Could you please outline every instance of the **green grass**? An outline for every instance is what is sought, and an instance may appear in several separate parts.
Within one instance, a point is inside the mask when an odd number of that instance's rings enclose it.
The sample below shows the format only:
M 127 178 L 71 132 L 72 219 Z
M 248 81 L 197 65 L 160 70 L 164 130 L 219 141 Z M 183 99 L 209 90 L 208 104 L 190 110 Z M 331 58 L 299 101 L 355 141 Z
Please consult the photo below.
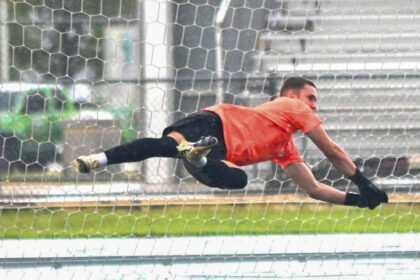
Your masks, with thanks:
M 377 208 L 373 211 L 350 207 L 312 204 L 304 205 L 274 204 L 247 204 L 249 205 L 197 206 L 171 206 L 159 207 L 155 206 L 130 208 L 131 207 L 103 208 L 23 209 L 3 209 L 0 213 L 0 239 L 29 238 L 71 238 L 94 237 L 131 237 L 154 236 L 184 236 L 229 235 L 278 234 L 341 233 L 387 233 L 420 232 L 420 205 L 391 204 Z

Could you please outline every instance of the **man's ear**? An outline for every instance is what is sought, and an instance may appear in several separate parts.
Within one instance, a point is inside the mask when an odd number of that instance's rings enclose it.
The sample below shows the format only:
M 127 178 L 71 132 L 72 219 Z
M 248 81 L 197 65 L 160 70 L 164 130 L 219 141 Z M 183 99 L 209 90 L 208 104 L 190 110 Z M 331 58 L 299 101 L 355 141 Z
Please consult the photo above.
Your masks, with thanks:
M 297 92 L 295 90 L 289 89 L 291 90 L 287 90 L 285 93 L 285 97 L 286 96 L 290 98 L 297 98 L 299 97 Z

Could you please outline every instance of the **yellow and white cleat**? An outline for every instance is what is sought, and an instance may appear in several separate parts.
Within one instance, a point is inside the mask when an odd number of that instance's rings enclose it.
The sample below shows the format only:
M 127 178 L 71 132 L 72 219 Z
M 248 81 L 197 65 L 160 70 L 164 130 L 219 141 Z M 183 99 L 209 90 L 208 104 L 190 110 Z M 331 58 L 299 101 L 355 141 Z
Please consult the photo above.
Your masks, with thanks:
M 97 168 L 100 165 L 98 159 L 93 156 L 81 156 L 79 157 L 73 161 L 73 165 L 74 165 L 77 172 L 84 173 L 88 173 L 93 169 Z
M 196 142 L 192 142 L 182 141 L 177 147 L 179 154 L 183 157 L 189 161 L 195 161 L 199 160 L 203 157 L 207 156 L 210 152 L 212 147 L 214 147 L 218 142 L 217 138 L 212 136 L 206 136 L 208 137 L 203 137 L 199 140 Z

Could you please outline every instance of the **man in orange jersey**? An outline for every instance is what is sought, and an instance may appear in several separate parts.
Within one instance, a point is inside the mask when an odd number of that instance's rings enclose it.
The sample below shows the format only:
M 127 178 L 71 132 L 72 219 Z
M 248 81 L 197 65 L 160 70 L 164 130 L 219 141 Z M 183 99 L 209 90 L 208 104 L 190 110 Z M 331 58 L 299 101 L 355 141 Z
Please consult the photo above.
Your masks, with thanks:
M 230 104 L 220 104 L 212 106 L 176 122 L 164 130 L 161 138 L 143 138 L 111 149 L 102 153 L 79 157 L 74 163 L 78 172 L 87 173 L 93 169 L 105 165 L 139 161 L 152 157 L 180 157 L 188 171 L 200 182 L 208 186 L 224 189 L 241 189 L 247 185 L 247 174 L 239 167 L 264 161 L 271 160 L 279 164 L 290 178 L 301 187 L 312 198 L 332 203 L 363 207 L 376 208 L 379 204 L 388 202 L 387 194 L 375 186 L 359 171 L 346 153 L 335 143 L 331 140 L 322 126 L 322 121 L 316 113 L 318 95 L 315 84 L 308 80 L 300 77 L 292 77 L 285 80 L 280 90 L 280 96 L 274 100 L 254 107 L 239 106 Z M 292 136 L 298 130 L 302 130 L 324 154 L 336 168 L 341 171 L 359 187 L 360 194 L 341 191 L 317 181 L 301 156 Z

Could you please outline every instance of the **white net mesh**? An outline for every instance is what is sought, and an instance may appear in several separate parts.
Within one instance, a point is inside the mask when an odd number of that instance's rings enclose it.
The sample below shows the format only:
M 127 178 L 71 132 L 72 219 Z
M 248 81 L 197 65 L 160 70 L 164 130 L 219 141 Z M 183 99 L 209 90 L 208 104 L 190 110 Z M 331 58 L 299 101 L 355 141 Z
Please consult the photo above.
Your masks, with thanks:
M 418 198 L 420 161 L 420 128 L 419 17 L 420 1 L 371 1 L 303 1 L 257 0 L 253 1 L 197 0 L 193 1 L 79 0 L 72 1 L 50 0 L 13 1 L 0 0 L 0 184 L 0 236 L 5 242 L 1 258 L 7 277 L 18 273 L 13 268 L 39 264 L 72 266 L 102 263 L 115 265 L 125 260 L 131 265 L 140 259 L 146 271 L 158 272 L 162 265 L 171 264 L 174 271 L 162 270 L 169 275 L 197 273 L 202 276 L 209 270 L 176 266 L 182 263 L 194 263 L 193 258 L 210 268 L 227 259 L 242 260 L 248 257 L 253 269 L 227 268 L 214 274 L 220 277 L 224 275 L 274 277 L 282 273 L 274 269 L 274 257 L 290 265 L 287 276 L 306 277 L 294 266 L 300 257 L 318 261 L 338 257 L 342 264 L 358 255 L 376 257 L 368 247 L 323 249 L 328 239 L 314 244 L 310 252 L 290 247 L 302 233 L 320 234 L 349 233 L 415 233 L 420 231 Z M 311 79 L 317 86 L 320 99 L 319 113 L 330 136 L 349 153 L 363 173 L 390 195 L 391 203 L 373 211 L 330 205 L 312 200 L 287 178 L 279 166 L 270 162 L 245 167 L 249 180 L 247 188 L 240 191 L 225 191 L 208 188 L 196 182 L 176 159 L 150 159 L 144 162 L 108 166 L 86 175 L 75 173 L 70 162 L 79 155 L 98 152 L 140 137 L 158 137 L 167 125 L 207 106 L 220 102 L 252 106 L 269 100 L 278 94 L 278 89 L 284 77 L 298 75 Z M 336 171 L 313 144 L 300 134 L 295 137 L 304 157 L 318 179 L 341 190 L 357 190 L 340 172 Z M 259 248 L 260 240 L 254 239 L 247 248 L 239 237 L 236 242 L 243 250 L 223 246 L 235 243 L 234 239 L 202 241 L 188 238 L 192 236 L 245 235 L 264 235 L 271 245 Z M 147 243 L 145 238 L 129 244 L 120 239 L 110 251 L 78 254 L 77 250 L 95 239 L 96 248 L 103 249 L 109 238 L 161 237 Z M 62 256 L 52 248 L 42 255 L 35 249 L 38 239 L 81 238 L 73 243 L 59 243 L 58 248 L 75 247 Z M 415 257 L 416 248 L 402 245 L 397 254 L 404 259 Z M 393 242 L 388 235 L 381 241 L 384 247 L 373 249 L 379 256 L 388 256 L 384 248 Z M 279 234 L 299 234 L 287 240 L 284 247 L 275 245 Z M 36 242 L 8 247 L 16 239 L 27 239 Z M 116 272 L 95 271 L 105 278 Z M 149 249 L 142 251 L 125 249 L 142 246 Z M 61 270 L 56 275 L 63 279 L 68 272 Z M 359 274 L 371 276 L 364 266 Z M 33 253 L 26 257 L 25 248 L 31 248 Z M 131 279 L 131 270 L 121 277 Z M 180 241 L 173 236 L 187 237 Z M 76 276 L 82 275 L 73 267 Z

